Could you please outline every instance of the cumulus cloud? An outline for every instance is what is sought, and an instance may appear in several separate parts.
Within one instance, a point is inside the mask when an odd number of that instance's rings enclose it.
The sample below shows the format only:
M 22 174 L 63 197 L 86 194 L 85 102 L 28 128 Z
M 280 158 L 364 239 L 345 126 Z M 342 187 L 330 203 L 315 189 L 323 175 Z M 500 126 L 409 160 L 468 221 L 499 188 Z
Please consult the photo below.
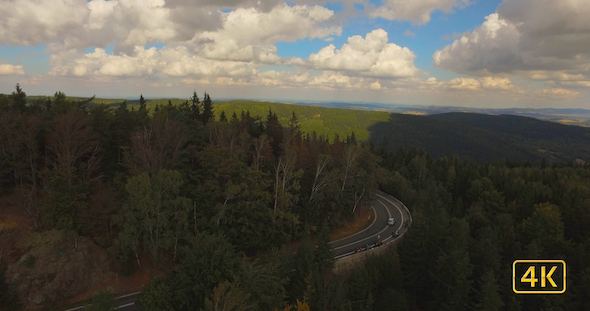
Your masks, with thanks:
M 564 99 L 571 98 L 579 96 L 579 92 L 572 90 L 561 88 L 550 88 L 548 89 L 543 89 L 538 92 L 541 96 L 556 99 Z
M 447 86 L 452 89 L 463 90 L 477 90 L 481 88 L 481 83 L 477 80 L 473 78 L 454 78 L 446 83 Z
M 85 1 L 57 0 L 55 1 L 31 0 L 5 1 L 0 1 L 0 38 L 0 42 L 5 43 L 23 45 L 30 45 L 42 43 L 72 34 L 78 28 L 87 20 L 89 13 Z
M 254 8 L 240 8 L 224 14 L 222 18 L 222 28 L 217 31 L 204 33 L 196 37 L 203 43 L 201 50 L 205 57 L 215 59 L 225 59 L 241 61 L 257 61 L 263 63 L 278 63 L 282 60 L 276 55 L 276 48 L 273 44 L 279 41 L 289 42 L 305 38 L 326 38 L 331 35 L 341 35 L 341 26 L 328 24 L 334 17 L 333 11 L 320 6 L 289 6 L 284 4 L 275 7 L 268 12 L 262 12 Z
M 180 77 L 193 75 L 210 77 L 225 76 L 246 76 L 255 74 L 256 70 L 252 64 L 244 62 L 222 61 L 210 60 L 191 53 L 186 47 L 165 47 L 159 50 L 154 47 L 147 49 L 137 45 L 131 54 L 122 53 L 115 55 L 106 53 L 104 49 L 97 48 L 94 52 L 81 55 L 71 51 L 51 57 L 55 68 L 49 73 L 53 75 L 88 76 L 116 76 L 120 77 L 131 76 L 137 77 L 155 74 L 161 74 Z
M 22 65 L 4 64 L 0 63 L 0 75 L 24 75 L 26 74 L 24 69 Z
M 359 89 L 364 90 L 368 89 L 377 90 L 387 90 L 376 78 L 354 77 L 343 74 L 339 72 L 329 71 L 324 71 L 320 73 L 316 73 L 309 69 L 300 69 L 295 71 L 282 71 L 270 70 L 259 72 L 246 76 L 207 77 L 201 78 L 185 78 L 181 81 L 186 84 L 211 84 L 228 85 L 251 86 L 269 86 L 294 89 L 308 88 L 327 90 L 350 90 Z
M 481 84 L 482 88 L 489 90 L 510 90 L 514 88 L 514 86 L 512 82 L 509 78 L 501 77 L 493 77 L 489 76 L 487 77 L 483 77 L 478 80 Z
M 377 29 L 367 34 L 365 38 L 357 35 L 348 38 L 348 43 L 344 44 L 339 50 L 332 44 L 323 48 L 317 53 L 311 54 L 308 59 L 310 66 L 317 69 L 326 69 L 354 73 L 363 76 L 367 76 L 395 78 L 416 76 L 418 70 L 413 63 L 416 56 L 411 50 L 406 47 L 401 47 L 393 43 L 388 43 L 388 33 L 382 29 Z
M 494 91 L 502 91 L 517 90 L 517 89 L 509 78 L 492 76 L 485 76 L 487 77 L 475 78 L 458 77 L 447 81 L 440 81 L 433 77 L 429 77 L 423 84 L 432 88 L 439 88 L 452 90 L 475 91 L 483 90 Z
M 463 35 L 451 44 L 433 54 L 434 65 L 464 74 L 485 75 L 503 73 L 512 73 L 534 80 L 589 80 L 590 64 L 590 21 L 587 17 L 590 13 L 590 8 L 585 1 L 568 0 L 558 1 L 515 0 L 504 0 L 495 13 L 486 17 L 486 21 L 472 32 Z
M 0 36 L 0 43 L 22 45 L 34 45 L 57 41 L 67 48 L 105 47 L 111 44 L 115 44 L 115 49 L 129 51 L 136 45 L 154 44 L 159 42 L 174 43 L 188 42 L 201 32 L 219 29 L 222 25 L 222 8 L 255 7 L 259 10 L 268 10 L 280 2 L 276 1 L 231 0 L 225 1 L 199 0 L 95 0 L 88 1 L 82 0 L 0 0 Z
M 447 46 L 442 50 L 436 51 L 433 57 L 434 65 L 457 72 L 471 74 L 485 74 L 501 72 L 508 72 L 515 68 L 522 67 L 524 61 L 517 48 L 520 38 L 520 34 L 514 25 L 500 18 L 498 14 L 494 13 L 486 17 L 486 22 L 472 33 L 463 35 L 460 39 L 454 41 L 451 45 Z
M 429 22 L 431 17 L 432 12 L 439 10 L 446 13 L 452 12 L 453 8 L 465 6 L 469 4 L 469 0 L 397 0 L 387 0 L 382 6 L 378 7 L 370 12 L 370 15 L 374 17 L 379 17 L 391 20 L 405 20 L 417 24 L 424 24 Z

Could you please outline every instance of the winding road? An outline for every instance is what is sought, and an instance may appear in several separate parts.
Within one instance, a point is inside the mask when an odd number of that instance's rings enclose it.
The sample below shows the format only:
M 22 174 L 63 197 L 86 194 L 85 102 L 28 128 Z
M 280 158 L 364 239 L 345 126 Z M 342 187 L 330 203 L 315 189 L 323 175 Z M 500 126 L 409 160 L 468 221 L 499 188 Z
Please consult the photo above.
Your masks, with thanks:
M 370 226 L 359 232 L 344 238 L 339 239 L 331 242 L 335 257 L 337 259 L 353 254 L 358 250 L 366 248 L 367 244 L 371 247 L 377 242 L 379 236 L 382 243 L 387 243 L 394 239 L 392 233 L 398 231 L 400 237 L 406 229 L 403 225 L 405 220 L 410 218 L 409 213 L 400 201 L 393 197 L 380 191 L 376 191 L 374 199 L 371 204 L 371 208 L 375 211 L 375 217 Z M 387 221 L 391 217 L 397 219 L 393 226 L 388 226 Z
M 375 194 L 375 198 L 371 203 L 371 207 L 375 212 L 375 216 L 370 226 L 352 235 L 330 242 L 336 259 L 354 254 L 357 250 L 365 248 L 368 245 L 373 246 L 376 242 L 379 235 L 382 243 L 387 243 L 393 241 L 392 233 L 398 231 L 399 235 L 397 238 L 401 237 L 407 229 L 404 225 L 404 221 L 407 219 L 411 221 L 411 216 L 409 212 L 401 202 L 392 196 L 378 190 Z M 140 293 L 139 292 L 117 297 L 118 305 L 117 309 L 127 311 L 138 310 L 134 303 Z M 387 225 L 387 221 L 390 217 L 396 218 L 396 223 L 392 226 Z M 83 310 L 84 306 L 65 310 L 66 311 L 76 311 Z

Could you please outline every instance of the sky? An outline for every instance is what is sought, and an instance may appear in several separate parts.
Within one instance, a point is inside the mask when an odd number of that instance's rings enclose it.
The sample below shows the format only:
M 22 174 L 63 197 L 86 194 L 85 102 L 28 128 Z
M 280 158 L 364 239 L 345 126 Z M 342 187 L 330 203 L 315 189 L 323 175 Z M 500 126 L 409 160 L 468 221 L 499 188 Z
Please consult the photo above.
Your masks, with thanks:
M 189 98 L 193 92 L 208 92 L 213 98 L 263 99 L 281 101 L 327 101 L 456 106 L 479 108 L 590 108 L 590 5 L 584 0 L 353 0 L 332 1 L 310 0 L 0 0 L 0 93 L 11 93 L 18 82 L 28 95 L 52 95 L 59 90 L 67 95 L 106 98 L 162 97 Z

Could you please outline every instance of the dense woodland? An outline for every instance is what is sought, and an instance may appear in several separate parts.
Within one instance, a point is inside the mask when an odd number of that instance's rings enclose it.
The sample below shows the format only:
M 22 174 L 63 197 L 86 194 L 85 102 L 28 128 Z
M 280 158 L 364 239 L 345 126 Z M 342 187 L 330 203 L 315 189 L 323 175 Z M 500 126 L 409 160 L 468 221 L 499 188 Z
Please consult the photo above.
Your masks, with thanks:
M 189 100 L 179 105 L 157 106 L 149 112 L 142 95 L 139 107 L 128 107 L 125 102 L 115 109 L 102 105 L 89 105 L 90 100 L 69 100 L 62 92 L 27 104 L 26 93 L 18 86 L 13 94 L 0 97 L 0 183 L 3 194 L 18 196 L 18 208 L 29 216 L 36 230 L 58 229 L 89 237 L 109 251 L 118 270 L 130 273 L 141 266 L 141 253 L 149 253 L 152 263 L 158 266 L 179 266 L 170 275 L 176 287 L 173 291 L 181 309 L 194 310 L 204 307 L 206 298 L 215 298 L 213 288 L 224 286 L 224 281 L 235 281 L 242 264 L 249 265 L 253 286 L 260 283 L 258 269 L 271 269 L 267 266 L 240 259 L 240 253 L 250 257 L 282 247 L 288 242 L 324 235 L 351 216 L 376 187 L 375 175 L 377 160 L 366 145 L 358 143 L 353 134 L 345 139 L 303 135 L 294 112 L 286 129 L 280 125 L 276 115 L 270 110 L 266 119 L 254 118 L 246 112 L 229 116 L 222 112 L 215 118 L 212 99 L 205 93 L 202 102 L 195 92 Z M 299 286 L 299 291 L 289 291 L 289 296 L 273 295 L 272 309 L 302 300 L 306 286 L 293 283 L 288 286 Z M 261 288 L 244 290 L 247 295 L 266 294 Z M 306 274 L 301 274 L 296 282 L 305 282 Z M 282 283 L 285 279 L 268 274 Z M 235 284 L 226 289 L 234 292 Z
M 41 231 L 56 228 L 91 237 L 111 254 L 115 268 L 129 273 L 141 267 L 145 253 L 156 266 L 169 267 L 166 274 L 153 280 L 143 291 L 138 304 L 144 310 L 392 310 L 590 310 L 590 167 L 567 163 L 515 162 L 498 161 L 491 163 L 448 157 L 435 158 L 414 149 L 391 152 L 388 146 L 373 147 L 356 141 L 354 134 L 342 139 L 302 133 L 294 112 L 287 128 L 280 125 L 272 110 L 265 119 L 250 116 L 249 112 L 229 115 L 213 111 L 212 99 L 206 94 L 201 102 L 195 92 L 190 100 L 179 105 L 163 105 L 148 111 L 142 96 L 139 107 L 88 105 L 88 101 L 70 101 L 61 93 L 26 105 L 26 95 L 18 86 L 14 94 L 0 97 L 0 179 L 3 193 L 21 196 L 21 207 Z M 376 186 L 400 199 L 412 210 L 413 222 L 397 249 L 369 260 L 363 267 L 341 274 L 332 273 L 333 259 L 328 243 L 328 233 L 351 215 L 365 199 L 369 200 Z M 564 259 L 567 263 L 567 292 L 562 295 L 517 295 L 512 292 L 512 261 L 525 258 Z M 0 277 L 0 302 L 16 306 L 15 295 Z M 290 241 L 299 241 L 296 252 L 283 246 Z
M 390 114 L 388 122 L 378 122 L 369 126 L 370 140 L 375 146 L 384 147 L 390 151 L 395 152 L 401 147 L 407 150 L 413 148 L 426 151 L 431 156 L 436 158 L 455 155 L 462 159 L 491 162 L 499 160 L 520 161 L 544 161 L 549 163 L 556 162 L 590 161 L 590 128 L 560 124 L 527 117 L 508 115 L 493 115 L 453 112 L 423 116 L 396 114 Z

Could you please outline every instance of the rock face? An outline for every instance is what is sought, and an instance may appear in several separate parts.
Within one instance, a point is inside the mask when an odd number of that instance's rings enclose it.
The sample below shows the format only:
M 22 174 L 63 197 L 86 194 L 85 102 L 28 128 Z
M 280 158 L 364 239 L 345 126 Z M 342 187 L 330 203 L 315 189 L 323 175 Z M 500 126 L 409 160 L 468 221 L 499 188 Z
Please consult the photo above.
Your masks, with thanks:
M 95 245 L 90 239 L 67 234 L 62 231 L 53 230 L 47 232 L 39 233 L 23 232 L 22 238 L 13 247 L 19 248 L 22 255 L 17 261 L 8 264 L 6 275 L 7 281 L 15 287 L 24 306 L 28 307 L 62 301 L 74 297 L 107 280 L 115 275 L 110 271 L 107 255 L 104 250 Z

